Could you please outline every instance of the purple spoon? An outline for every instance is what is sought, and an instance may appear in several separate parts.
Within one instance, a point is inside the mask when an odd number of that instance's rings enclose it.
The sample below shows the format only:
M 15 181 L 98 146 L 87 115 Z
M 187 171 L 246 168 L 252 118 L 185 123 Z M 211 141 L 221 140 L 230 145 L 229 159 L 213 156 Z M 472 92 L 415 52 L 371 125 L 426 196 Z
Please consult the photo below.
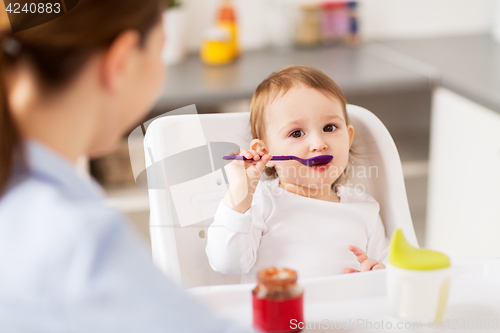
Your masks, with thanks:
M 296 160 L 301 163 L 308 166 L 315 166 L 324 164 L 328 163 L 333 159 L 333 155 L 321 155 L 317 156 L 307 159 L 302 159 L 298 157 L 294 156 L 272 156 L 271 160 L 279 161 L 292 160 Z M 239 155 L 237 156 L 223 156 L 223 160 L 253 160 L 253 158 L 249 159 L 243 156 Z

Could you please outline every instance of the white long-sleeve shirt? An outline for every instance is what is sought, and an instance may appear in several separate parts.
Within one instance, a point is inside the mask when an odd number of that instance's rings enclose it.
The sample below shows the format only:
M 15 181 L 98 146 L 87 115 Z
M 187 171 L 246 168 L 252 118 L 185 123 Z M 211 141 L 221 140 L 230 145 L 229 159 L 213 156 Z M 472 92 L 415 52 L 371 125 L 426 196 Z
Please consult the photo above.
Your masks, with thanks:
M 292 193 L 279 187 L 279 179 L 261 180 L 256 188 L 251 206 L 244 214 L 238 212 L 230 208 L 221 201 L 214 217 L 214 221 L 208 230 L 206 253 L 213 269 L 224 274 L 242 274 L 242 283 L 255 282 L 257 271 L 270 266 L 288 267 L 297 271 L 299 278 L 306 278 L 342 274 L 344 268 L 348 267 L 360 269 L 360 264 L 353 253 L 348 249 L 348 245 L 358 246 L 367 253 L 367 257 L 386 263 L 389 243 L 379 212 L 379 203 L 371 196 L 351 187 L 337 186 L 337 193 L 340 197 L 340 202 L 331 202 L 309 198 Z

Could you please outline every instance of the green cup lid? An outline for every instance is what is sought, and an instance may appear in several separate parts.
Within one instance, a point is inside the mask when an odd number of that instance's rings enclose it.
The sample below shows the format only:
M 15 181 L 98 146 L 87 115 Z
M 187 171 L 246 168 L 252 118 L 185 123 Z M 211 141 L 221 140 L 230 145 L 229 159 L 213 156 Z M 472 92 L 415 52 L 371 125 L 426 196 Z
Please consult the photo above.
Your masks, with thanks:
M 389 253 L 389 263 L 397 267 L 414 270 L 432 270 L 450 267 L 450 261 L 448 256 L 440 252 L 428 249 L 422 249 L 416 248 L 409 244 L 405 238 L 401 228 L 394 231 L 391 241 Z

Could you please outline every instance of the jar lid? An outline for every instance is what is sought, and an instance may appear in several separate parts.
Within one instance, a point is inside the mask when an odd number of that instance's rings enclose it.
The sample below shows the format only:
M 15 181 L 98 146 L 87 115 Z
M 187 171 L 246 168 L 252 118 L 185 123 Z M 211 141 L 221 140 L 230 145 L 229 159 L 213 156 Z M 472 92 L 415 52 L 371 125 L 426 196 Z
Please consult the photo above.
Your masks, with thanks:
M 258 282 L 268 286 L 280 286 L 297 282 L 297 275 L 296 271 L 288 268 L 271 267 L 260 270 L 257 275 Z
M 391 241 L 389 253 L 389 263 L 395 266 L 402 268 L 414 270 L 432 270 L 450 267 L 450 261 L 448 256 L 440 252 L 428 249 L 422 249 L 416 248 L 409 244 L 405 238 L 401 228 L 394 231 Z

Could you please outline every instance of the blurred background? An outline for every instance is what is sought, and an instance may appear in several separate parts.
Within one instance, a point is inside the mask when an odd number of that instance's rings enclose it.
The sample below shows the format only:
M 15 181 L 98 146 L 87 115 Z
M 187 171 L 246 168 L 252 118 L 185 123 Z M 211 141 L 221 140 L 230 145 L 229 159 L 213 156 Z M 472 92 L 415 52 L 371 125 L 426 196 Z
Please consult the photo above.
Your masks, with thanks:
M 496 0 L 370 0 L 351 2 L 337 1 L 265 0 L 186 0 L 170 2 L 163 18 L 168 40 L 162 57 L 169 68 L 162 96 L 148 118 L 194 103 L 199 113 L 234 112 L 248 111 L 251 96 L 259 83 L 272 72 L 285 66 L 297 64 L 313 66 L 323 71 L 335 80 L 345 93 L 348 103 L 365 107 L 379 117 L 393 136 L 402 161 L 408 198 L 419 245 L 461 255 L 478 254 L 500 256 L 500 249 L 495 240 L 500 233 L 500 130 L 500 48 L 496 41 L 500 35 L 500 8 Z M 107 190 L 109 204 L 125 212 L 148 242 L 149 205 L 147 191 L 135 186 L 129 158 L 129 149 L 125 139 L 118 152 L 89 162 L 91 172 Z

